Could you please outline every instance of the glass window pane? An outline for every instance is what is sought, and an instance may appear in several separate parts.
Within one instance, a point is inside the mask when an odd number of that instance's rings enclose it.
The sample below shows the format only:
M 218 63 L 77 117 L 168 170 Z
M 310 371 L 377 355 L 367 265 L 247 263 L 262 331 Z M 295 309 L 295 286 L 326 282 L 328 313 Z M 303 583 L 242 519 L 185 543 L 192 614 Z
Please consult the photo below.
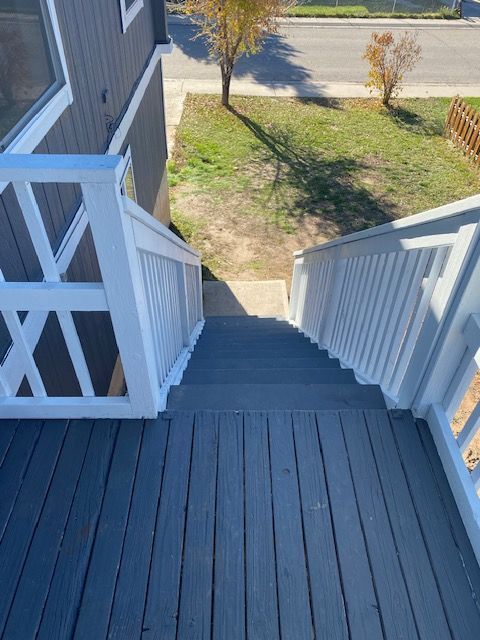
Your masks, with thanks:
M 40 0 L 0 0 L 0 141 L 4 146 L 7 141 L 6 137 L 24 117 L 56 81 L 54 62 L 51 52 Z
M 125 0 L 126 11 L 127 9 L 127 12 L 130 8 L 132 6 L 138 1 L 136 0 Z
M 122 190 L 125 195 L 132 200 L 136 202 L 136 194 L 134 177 L 132 164 L 130 163 L 126 172 L 124 178 L 122 186 Z

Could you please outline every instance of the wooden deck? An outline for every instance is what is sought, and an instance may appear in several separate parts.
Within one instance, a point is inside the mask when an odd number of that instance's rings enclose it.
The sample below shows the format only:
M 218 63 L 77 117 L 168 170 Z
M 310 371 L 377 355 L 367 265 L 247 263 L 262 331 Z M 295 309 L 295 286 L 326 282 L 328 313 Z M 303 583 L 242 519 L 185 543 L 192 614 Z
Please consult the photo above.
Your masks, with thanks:
M 370 410 L 365 412 L 169 413 L 152 422 L 0 422 L 0 637 L 7 639 L 195 639 L 238 640 L 385 639 L 479 640 L 480 614 L 475 593 L 480 594 L 480 573 L 425 424 L 415 424 L 408 413 Z

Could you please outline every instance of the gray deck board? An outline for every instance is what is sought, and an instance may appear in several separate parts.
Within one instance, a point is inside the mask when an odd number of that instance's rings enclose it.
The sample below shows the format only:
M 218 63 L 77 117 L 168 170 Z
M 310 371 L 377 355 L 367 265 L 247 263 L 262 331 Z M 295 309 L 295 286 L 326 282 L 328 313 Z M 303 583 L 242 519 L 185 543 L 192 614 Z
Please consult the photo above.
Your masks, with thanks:
M 281 637 L 286 640 L 309 640 L 312 636 L 312 617 L 309 599 L 309 589 L 303 538 L 303 529 L 298 482 L 298 476 L 293 437 L 291 412 L 271 412 L 268 417 L 271 464 L 272 487 L 277 576 Z
M 118 432 L 118 422 L 100 420 L 95 422 L 85 461 L 72 505 L 44 610 L 38 635 L 38 640 L 50 640 L 54 638 L 72 638 L 91 552 L 94 541 L 111 463 L 111 459 Z
M 382 640 L 383 636 L 379 606 L 375 592 L 365 541 L 361 525 L 352 478 L 350 473 L 347 453 L 338 412 L 318 412 L 317 417 L 317 424 L 324 461 L 331 508 L 337 544 L 338 555 L 350 632 L 351 640 Z
M 404 571 L 405 579 L 420 637 L 424 640 L 432 640 L 451 637 L 449 628 L 433 570 L 430 563 L 427 546 L 422 534 L 412 499 L 386 412 L 366 411 L 365 415 L 370 439 L 386 505 L 401 563 Z
M 182 560 L 185 528 L 185 515 L 188 493 L 191 459 L 194 416 L 185 412 L 174 421 L 174 426 L 170 428 L 164 475 L 157 519 L 143 627 L 142 640 L 174 640 L 176 636 Z
M 448 621 L 454 637 L 458 638 L 473 639 L 479 636 L 480 625 L 480 613 L 472 596 L 472 590 L 466 578 L 463 561 L 444 510 L 439 492 L 425 452 L 422 446 L 416 425 L 411 415 L 407 412 L 392 412 L 390 419 L 394 434 L 415 504 L 423 534 L 427 541 L 430 557 L 444 604 Z
M 450 488 L 439 457 L 436 451 L 435 445 L 427 424 L 424 420 L 417 420 L 417 427 L 434 474 L 439 489 L 440 495 L 451 524 L 454 537 L 468 572 L 470 580 L 477 595 L 477 607 L 480 607 L 480 567 L 475 557 L 464 526 L 461 520 L 457 506 Z
M 39 438 L 29 462 L 25 477 L 19 490 L 14 509 L 4 533 L 0 546 L 0 592 L 2 596 L 0 600 L 0 637 L 2 637 L 10 608 L 14 598 L 23 567 L 37 523 L 41 513 L 51 480 L 54 473 L 65 435 L 67 423 L 58 421 L 45 424 L 41 430 Z
M 405 640 L 476 640 L 480 623 L 478 605 L 479 571 L 428 431 L 423 423 L 416 424 L 407 412 L 352 411 L 166 412 L 154 421 L 63 421 L 6 425 L 3 463 L 0 467 L 0 495 L 9 497 L 3 538 L 0 542 L 0 637 L 10 640 L 40 639 L 151 640 L 225 639 Z
M 117 640 L 127 640 L 141 636 L 150 564 L 155 527 L 158 501 L 163 477 L 163 471 L 168 433 L 168 423 L 160 418 L 145 423 L 141 448 L 136 475 L 131 507 L 126 532 L 110 621 L 108 637 Z
M 195 422 L 189 496 L 188 500 L 182 582 L 180 595 L 177 637 L 183 640 L 205 640 L 210 637 L 213 590 L 214 550 L 215 512 L 218 452 L 218 417 L 211 413 L 198 413 Z
M 33 451 L 40 432 L 41 422 L 32 423 L 22 422 L 18 427 L 14 436 L 9 445 L 8 451 L 5 451 L 5 457 L 0 472 L 0 541 L 2 538 L 14 505 Z M 10 431 L 10 425 L 8 425 L 6 430 Z
M 407 638 L 414 640 L 418 635 L 404 578 L 387 512 L 371 446 L 369 442 L 363 415 L 358 412 L 342 412 L 341 419 L 357 502 L 375 583 L 377 597 L 380 607 L 385 636 L 394 640 L 401 640 Z
M 272 494 L 267 413 L 246 413 L 244 419 L 245 457 L 245 492 L 246 578 L 247 636 L 264 640 L 275 640 L 280 637 L 277 589 L 277 578 L 273 524 Z
M 3 464 L 4 460 L 14 436 L 17 427 L 18 421 L 14 420 L 4 420 L 3 423 L 2 429 L 0 429 L 0 469 Z
M 84 587 L 74 634 L 74 638 L 81 640 L 88 638 L 105 638 L 107 634 L 115 589 L 122 552 L 132 495 L 143 431 L 143 420 L 122 421 L 117 441 L 96 533 L 95 540 Z
M 245 563 L 244 540 L 244 483 L 243 416 L 229 413 L 219 415 L 218 469 L 215 544 L 215 566 L 214 583 L 215 587 L 213 617 L 213 640 L 222 640 L 226 638 L 232 640 L 242 640 L 246 637 L 245 622 Z
M 334 535 L 324 468 L 319 442 L 315 416 L 313 412 L 301 412 L 293 414 L 293 425 L 301 500 L 306 550 L 309 573 L 312 609 L 315 631 L 318 638 L 328 638 L 332 640 L 346 640 L 348 636 L 348 628 L 339 570 L 336 553 Z
M 5 629 L 5 636 L 18 639 L 31 637 L 32 632 L 38 629 L 66 524 L 89 442 L 92 426 L 92 421 L 74 421 L 69 424 L 65 440 L 45 502 L 39 523 L 34 534 L 11 607 Z M 31 599 L 34 592 L 35 598 Z

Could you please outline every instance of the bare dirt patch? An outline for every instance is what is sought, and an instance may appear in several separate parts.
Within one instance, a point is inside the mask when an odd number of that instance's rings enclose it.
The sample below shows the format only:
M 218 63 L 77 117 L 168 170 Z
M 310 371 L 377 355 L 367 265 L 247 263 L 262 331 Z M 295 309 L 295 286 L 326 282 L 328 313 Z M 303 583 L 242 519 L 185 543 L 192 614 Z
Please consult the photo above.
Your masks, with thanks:
M 292 222 L 292 232 L 285 231 L 267 219 L 252 215 L 241 214 L 244 205 L 241 194 L 229 194 L 228 203 L 224 201 L 217 201 L 206 194 L 192 193 L 187 189 L 177 188 L 175 194 L 175 207 L 173 214 L 173 222 L 182 232 L 182 222 L 175 210 L 194 212 L 195 228 L 189 235 L 189 240 L 201 251 L 207 279 L 230 280 L 255 280 L 284 279 L 290 288 L 293 265 L 293 252 L 304 247 L 324 242 L 335 236 L 334 230 L 329 234 L 321 233 L 314 218 L 307 216 Z

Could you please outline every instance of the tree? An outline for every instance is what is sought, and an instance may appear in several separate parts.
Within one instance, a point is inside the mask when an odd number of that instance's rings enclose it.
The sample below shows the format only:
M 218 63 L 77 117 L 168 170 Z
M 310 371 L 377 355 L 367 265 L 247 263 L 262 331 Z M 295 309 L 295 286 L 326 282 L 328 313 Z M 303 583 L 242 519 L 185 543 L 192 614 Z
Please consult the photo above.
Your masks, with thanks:
M 243 54 L 255 53 L 261 48 L 263 41 L 268 34 L 277 32 L 277 25 L 276 18 L 285 14 L 288 9 L 295 4 L 294 0 L 187 0 L 185 5 L 187 13 L 191 14 L 200 28 L 199 36 L 204 36 L 208 44 L 210 55 L 220 63 L 222 82 L 222 105 L 229 107 L 229 100 L 231 79 L 235 63 Z
M 366 48 L 363 58 L 369 62 L 370 68 L 366 86 L 381 92 L 383 106 L 388 107 L 392 98 L 397 97 L 405 73 L 412 70 L 415 65 L 421 58 L 421 47 L 418 43 L 416 34 L 404 33 L 396 42 L 391 30 L 383 33 L 373 32 L 369 43 Z

